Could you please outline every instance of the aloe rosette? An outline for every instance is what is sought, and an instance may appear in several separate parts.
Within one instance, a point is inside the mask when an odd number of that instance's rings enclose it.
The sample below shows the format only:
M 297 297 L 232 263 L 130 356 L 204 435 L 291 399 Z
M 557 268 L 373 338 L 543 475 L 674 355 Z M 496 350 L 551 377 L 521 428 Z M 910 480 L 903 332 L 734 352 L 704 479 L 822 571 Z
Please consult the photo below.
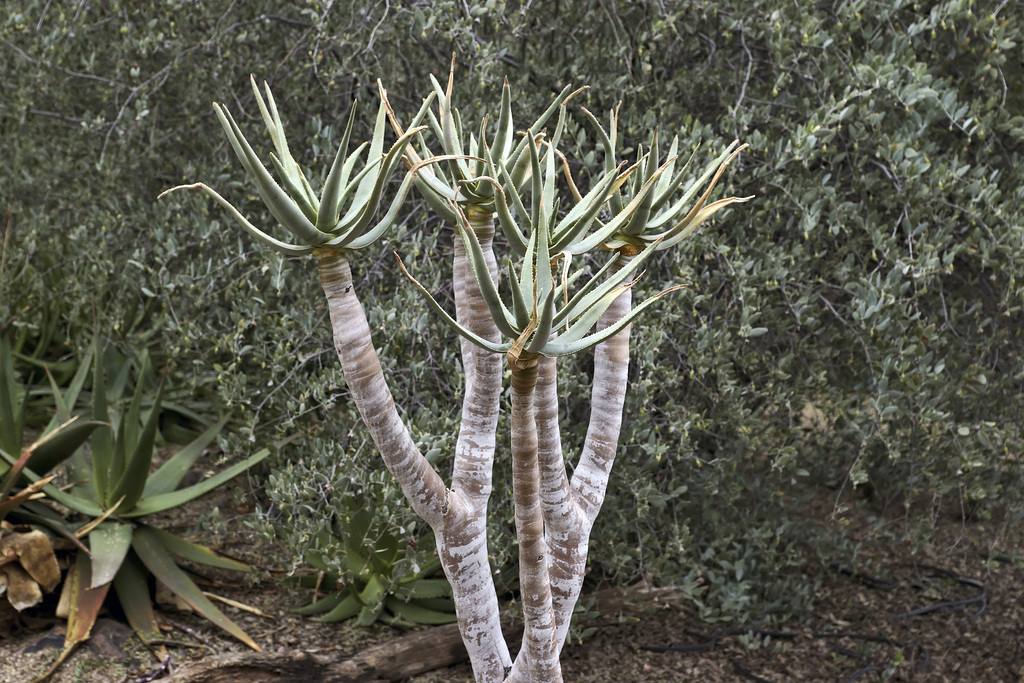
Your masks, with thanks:
M 112 587 L 132 627 L 146 643 L 162 638 L 150 597 L 149 576 L 153 576 L 198 613 L 255 650 L 261 649 L 237 624 L 221 612 L 178 565 L 179 558 L 223 569 L 250 571 L 249 565 L 223 556 L 206 547 L 174 535 L 146 522 L 147 516 L 183 505 L 217 488 L 268 457 L 269 451 L 265 449 L 198 483 L 181 487 L 186 475 L 228 422 L 225 416 L 151 473 L 161 402 L 161 390 L 154 398 L 146 395 L 146 385 L 139 380 L 126 410 L 111 410 L 105 364 L 98 337 L 64 395 L 53 385 L 57 409 L 56 420 L 62 424 L 101 427 L 93 432 L 88 461 L 77 448 L 85 439 L 70 432 L 59 440 L 67 445 L 58 455 L 39 447 L 36 458 L 21 457 L 22 472 L 44 495 L 90 520 L 83 523 L 72 523 L 40 501 L 25 501 L 16 513 L 27 521 L 49 527 L 75 542 L 80 548 L 65 580 L 57 615 L 69 618 L 65 647 L 55 668 L 77 644 L 86 639 Z M 69 414 L 91 368 L 92 374 L 91 420 L 74 419 Z M 70 486 L 58 488 L 51 483 L 53 476 L 40 476 L 63 462 Z M 78 539 L 88 541 L 87 550 Z M 37 472 L 31 466 L 46 466 Z
M 348 155 L 348 149 L 358 107 L 353 105 L 341 143 L 318 199 L 290 152 L 282 120 L 269 86 L 265 84 L 266 101 L 251 77 L 252 87 L 264 122 L 276 151 L 269 158 L 282 183 L 280 185 L 268 171 L 225 106 L 214 102 L 215 112 L 237 157 L 257 188 L 259 195 L 276 220 L 299 244 L 285 242 L 256 227 L 214 189 L 203 183 L 176 186 L 161 193 L 160 197 L 180 189 L 201 189 L 231 214 L 242 228 L 264 245 L 288 255 L 306 255 L 322 251 L 345 252 L 364 248 L 379 240 L 392 225 L 412 182 L 410 178 L 406 178 L 384 217 L 376 223 L 372 221 L 381 204 L 386 184 L 399 163 L 407 141 L 418 131 L 414 129 L 405 134 L 384 154 L 384 139 L 387 127 L 385 104 L 381 102 L 371 142 L 360 144 Z

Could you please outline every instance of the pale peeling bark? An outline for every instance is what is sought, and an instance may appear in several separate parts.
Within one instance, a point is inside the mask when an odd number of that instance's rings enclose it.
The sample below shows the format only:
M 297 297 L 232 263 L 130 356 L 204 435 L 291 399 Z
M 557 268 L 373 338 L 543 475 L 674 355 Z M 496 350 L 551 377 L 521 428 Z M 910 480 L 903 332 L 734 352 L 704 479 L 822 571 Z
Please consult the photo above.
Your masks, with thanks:
M 511 666 L 511 656 L 501 631 L 499 608 L 488 555 L 486 511 L 490 494 L 502 379 L 502 357 L 462 339 L 461 350 L 465 381 L 461 423 L 455 450 L 453 480 L 443 527 L 436 532 L 438 551 L 446 574 L 451 584 L 461 633 L 469 654 L 477 681 L 502 681 Z M 461 239 L 456 238 L 454 245 L 453 279 L 457 318 L 461 325 L 494 343 L 501 340 L 477 285 Z M 492 248 L 494 229 L 491 214 L 469 214 L 470 224 L 486 255 L 491 276 L 496 279 L 497 267 Z
M 355 294 L 349 264 L 340 253 L 319 255 L 320 279 L 328 301 L 336 347 L 354 401 L 388 467 L 414 509 L 434 530 L 444 571 L 452 584 L 460 631 L 470 655 L 477 682 L 545 683 L 562 681 L 559 656 L 583 584 L 590 531 L 603 501 L 618 442 L 628 369 L 628 327 L 596 348 L 591 417 L 584 448 L 571 482 L 567 477 L 559 434 L 555 359 L 512 358 L 512 461 L 516 527 L 520 553 L 520 584 L 525 624 L 523 647 L 513 663 L 501 632 L 497 599 L 488 557 L 486 511 L 490 494 L 502 377 L 501 357 L 464 341 L 461 348 L 465 375 L 465 393 L 451 491 L 418 451 L 396 409 L 374 349 L 363 309 Z M 453 272 L 458 322 L 478 335 L 496 341 L 500 338 L 477 286 L 461 241 L 456 239 Z M 497 271 L 492 249 L 493 227 L 489 214 L 470 216 L 471 225 L 484 249 L 493 279 Z M 630 312 L 631 298 L 627 290 L 604 313 L 598 327 L 606 326 Z
M 556 641 L 559 654 L 565 641 L 574 607 L 582 587 L 587 555 L 588 540 L 581 523 L 583 517 L 579 508 L 572 498 L 561 445 L 558 411 L 557 364 L 555 358 L 540 358 L 535 396 L 542 508 L 548 552 L 548 568 L 556 626 Z
M 323 290 L 327 299 L 333 331 L 335 347 L 341 361 L 344 375 L 359 413 L 387 467 L 399 484 L 416 513 L 435 529 L 442 523 L 446 494 L 445 487 L 440 477 L 419 451 L 397 411 L 372 342 L 370 331 L 363 309 L 355 293 L 349 263 L 344 256 L 336 252 L 326 252 L 318 255 L 318 269 Z
M 487 553 L 486 510 L 490 489 L 502 373 L 501 357 L 473 346 L 463 346 L 464 359 L 468 359 L 467 385 L 462 425 L 456 451 L 456 471 L 451 492 L 416 447 L 396 409 L 381 368 L 362 307 L 355 294 L 347 258 L 336 253 L 319 254 L 318 266 L 322 285 L 327 298 L 336 347 L 355 404 L 387 466 L 417 514 L 431 526 L 446 575 L 451 581 L 460 630 L 473 664 L 476 680 L 488 683 L 502 681 L 511 667 L 511 657 L 501 632 L 497 600 Z M 483 302 L 461 245 L 457 243 L 455 264 L 456 306 L 465 325 L 482 336 L 496 340 L 498 334 Z M 480 231 L 489 252 L 493 226 Z
M 560 478 L 565 472 L 558 430 L 554 364 L 548 371 L 542 363 L 541 378 L 538 382 L 538 415 L 542 476 L 542 499 L 549 502 L 545 509 L 546 535 L 549 553 L 549 571 L 559 654 L 565 641 L 573 611 L 583 587 L 591 530 L 603 502 L 618 445 L 628 376 L 630 326 L 596 347 L 590 421 L 584 447 L 571 482 L 564 486 L 569 490 L 565 493 Z M 604 329 L 629 313 L 632 304 L 631 291 L 627 290 L 612 303 L 599 320 L 598 329 Z M 620 265 L 629 262 L 620 257 Z
M 596 347 L 594 377 L 591 400 L 591 414 L 588 429 L 580 459 L 571 481 L 572 495 L 584 516 L 587 536 L 603 503 L 617 449 L 623 414 L 628 374 L 630 325 Z M 610 305 L 599 321 L 599 328 L 606 327 L 629 313 L 632 303 L 631 290 L 627 290 Z
M 516 529 L 519 546 L 520 566 L 519 582 L 525 625 L 523 648 L 518 655 L 510 680 L 514 683 L 521 681 L 536 683 L 560 682 L 562 678 L 558 656 L 559 652 L 552 598 L 540 495 L 540 472 L 538 460 L 538 437 L 534 401 L 538 369 L 535 359 L 515 358 L 509 353 L 509 363 L 512 369 L 511 414 L 513 472 L 513 489 Z

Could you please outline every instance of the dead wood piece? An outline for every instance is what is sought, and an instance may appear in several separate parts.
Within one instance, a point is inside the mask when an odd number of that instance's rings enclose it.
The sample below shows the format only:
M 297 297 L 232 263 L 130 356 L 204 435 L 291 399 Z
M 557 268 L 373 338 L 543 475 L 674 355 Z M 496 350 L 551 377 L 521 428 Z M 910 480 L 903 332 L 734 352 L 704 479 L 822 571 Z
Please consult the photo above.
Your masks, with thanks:
M 185 664 L 174 672 L 170 679 L 178 683 L 279 683 L 289 682 L 302 683 L 342 683 L 349 680 L 330 676 L 321 662 L 311 654 L 299 651 L 279 652 L 242 652 L 213 655 Z
M 644 584 L 637 584 L 624 589 L 616 588 L 603 589 L 580 599 L 581 604 L 593 603 L 591 609 L 602 614 L 625 614 L 631 616 L 642 616 L 651 612 L 666 609 L 684 612 L 695 617 L 695 612 L 689 602 L 685 589 L 679 586 L 654 587 Z
M 178 683 L 314 683 L 379 683 L 404 680 L 410 677 L 463 662 L 469 658 L 456 623 L 419 630 L 373 646 L 340 661 L 299 651 L 251 653 L 233 653 L 204 658 L 182 666 L 171 679 Z M 596 609 L 604 613 L 622 613 L 640 615 L 652 609 L 684 609 L 684 591 L 678 587 L 658 588 L 635 586 L 625 590 L 609 589 L 593 594 Z M 515 646 L 522 633 L 522 624 L 505 624 L 506 640 Z
M 456 623 L 417 631 L 393 640 L 372 646 L 344 661 L 332 666 L 332 670 L 346 677 L 340 680 L 361 681 L 376 679 L 395 681 L 437 669 L 454 665 L 469 658 Z
M 172 678 L 177 683 L 272 683 L 283 682 L 310 683 L 379 683 L 402 680 L 414 675 L 460 663 L 468 658 L 457 625 L 453 624 L 421 630 L 368 648 L 342 661 L 332 661 L 328 658 L 299 651 L 253 653 L 233 653 L 204 658 L 182 666 Z

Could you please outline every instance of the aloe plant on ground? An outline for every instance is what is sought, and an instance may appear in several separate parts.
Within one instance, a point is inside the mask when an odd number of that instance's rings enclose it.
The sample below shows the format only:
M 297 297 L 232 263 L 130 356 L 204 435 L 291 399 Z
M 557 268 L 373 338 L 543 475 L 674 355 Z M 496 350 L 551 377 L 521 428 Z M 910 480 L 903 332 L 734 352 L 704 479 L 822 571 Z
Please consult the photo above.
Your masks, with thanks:
M 269 108 L 256 92 L 277 156 L 270 156 L 284 189 L 266 169 L 223 106 L 214 105 L 231 145 L 276 220 L 299 244 L 283 241 L 256 227 L 213 190 L 202 183 L 186 186 L 205 190 L 260 242 L 286 254 L 313 254 L 328 305 L 335 344 L 352 397 L 382 457 L 412 506 L 434 531 L 440 562 L 451 584 L 460 629 L 478 681 L 561 681 L 559 656 L 583 582 L 589 534 L 602 504 L 616 450 L 627 381 L 630 323 L 674 286 L 634 306 L 630 295 L 644 261 L 686 236 L 721 208 L 751 199 L 731 197 L 706 203 L 725 167 L 741 150 L 734 145 L 708 164 L 701 178 L 693 179 L 678 165 L 675 142 L 662 162 L 656 134 L 648 151 L 631 164 L 618 163 L 614 112 L 608 132 L 589 113 L 605 155 L 605 170 L 585 192 L 578 189 L 560 146 L 574 92 L 567 87 L 518 140 L 506 82 L 495 127 L 489 132 L 487 122 L 468 134 L 451 102 L 451 77 L 446 89 L 432 78 L 433 90 L 407 129 L 396 117 L 381 86 L 381 106 L 367 160 L 348 184 L 359 158 L 340 151 L 318 201 L 287 149 L 283 124 L 267 88 Z M 411 181 L 432 208 L 457 228 L 453 265 L 454 317 L 406 272 L 429 306 L 461 336 L 465 389 L 452 478 L 447 484 L 416 447 L 392 399 L 348 263 L 385 233 Z M 524 643 L 513 659 L 501 633 L 496 591 L 488 561 L 486 527 L 505 357 L 511 378 L 513 496 L 520 558 L 519 577 L 525 622 Z M 558 431 L 557 358 L 595 349 L 591 421 L 585 444 L 569 477 Z M 359 216 L 372 215 L 381 201 L 376 189 L 400 156 L 409 168 L 397 197 L 380 223 L 338 220 L 338 207 L 347 200 Z M 507 285 L 502 289 L 494 248 L 496 225 L 508 247 Z M 382 142 L 385 112 L 399 138 L 385 155 Z M 571 267 L 584 253 L 604 262 L 594 273 Z M 436 153 L 426 141 L 430 131 L 438 142 Z M 551 134 L 544 127 L 554 116 Z
M 319 622 L 336 622 L 354 618 L 357 624 L 365 626 L 378 621 L 397 627 L 412 627 L 418 624 L 444 624 L 456 621 L 451 586 L 445 578 L 434 577 L 441 569 L 440 561 L 435 558 L 423 566 L 412 565 L 399 568 L 400 561 L 405 557 L 405 540 L 391 533 L 377 538 L 367 538 L 371 515 L 369 509 L 361 508 L 347 515 L 344 524 L 344 537 L 340 540 L 344 547 L 347 572 L 345 577 L 331 572 L 326 559 L 319 552 L 310 552 L 305 559 L 321 572 L 317 577 L 307 576 L 304 585 L 319 589 L 334 587 L 338 588 L 311 604 L 293 611 L 299 614 L 316 617 Z M 327 547 L 329 539 L 322 537 L 320 547 Z M 430 548 L 419 548 L 429 553 Z M 310 586 L 308 579 L 315 579 Z
M 65 393 L 51 386 L 56 405 L 55 425 L 15 460 L 7 451 L 7 442 L 0 451 L 0 472 L 8 472 L 0 482 L 0 517 L 9 512 L 24 522 L 49 528 L 76 542 L 79 548 L 66 576 L 57 615 L 68 619 L 65 648 L 53 667 L 57 667 L 76 645 L 86 639 L 111 588 L 134 631 L 147 643 L 160 639 L 161 634 L 150 596 L 150 574 L 198 613 L 254 649 L 261 649 L 246 633 L 218 609 L 179 565 L 180 560 L 223 569 L 247 572 L 250 566 L 146 523 L 145 517 L 180 506 L 213 490 L 264 459 L 270 452 L 265 449 L 197 484 L 180 488 L 187 473 L 228 422 L 225 416 L 151 473 L 162 392 L 148 397 L 144 382 L 138 382 L 126 410 L 113 410 L 109 404 L 104 356 L 97 340 Z M 5 417 L 12 412 L 9 353 L 0 354 L 0 413 Z M 69 415 L 91 369 L 92 379 L 90 420 Z M 80 514 L 85 521 L 70 521 L 37 498 L 43 495 Z M 17 542 L 19 549 L 46 537 L 37 532 L 19 539 L 1 540 L 6 546 Z M 68 486 L 54 487 L 52 469 L 64 464 Z M 13 482 L 23 477 L 28 481 L 15 495 L 8 495 Z M 89 459 L 78 449 L 91 435 Z M 49 591 L 56 584 L 39 580 L 39 584 Z M 148 416 L 142 407 L 149 404 Z

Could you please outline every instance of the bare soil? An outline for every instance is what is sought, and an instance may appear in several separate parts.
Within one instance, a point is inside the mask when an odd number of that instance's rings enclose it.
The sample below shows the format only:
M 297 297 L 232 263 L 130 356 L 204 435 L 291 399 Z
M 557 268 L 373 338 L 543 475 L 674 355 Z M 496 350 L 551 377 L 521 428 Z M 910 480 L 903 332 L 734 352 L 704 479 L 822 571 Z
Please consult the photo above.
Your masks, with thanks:
M 936 518 L 926 549 L 911 548 L 895 530 L 903 521 L 879 522 L 866 507 L 845 516 L 846 534 L 859 534 L 863 550 L 857 567 L 810 565 L 805 570 L 822 585 L 814 611 L 803 619 L 756 630 L 745 624 L 705 624 L 675 602 L 589 614 L 587 623 L 597 631 L 581 643 L 567 643 L 562 657 L 565 681 L 580 683 L 623 681 L 956 681 L 1024 683 L 1024 539 L 993 538 L 994 524 L 967 523 L 952 516 Z M 112 613 L 99 621 L 90 643 L 80 648 L 51 679 L 57 683 L 171 681 L 183 665 L 252 651 L 194 615 L 166 608 L 168 662 L 159 662 Z M 361 629 L 350 623 L 322 624 L 290 614 L 289 608 L 308 603 L 308 592 L 290 589 L 269 573 L 247 580 L 225 574 L 213 576 L 209 591 L 256 609 L 259 614 L 224 605 L 224 609 L 270 654 L 307 653 L 322 661 L 340 661 L 372 645 L 403 637 L 407 633 L 380 625 Z M 0 683 L 27 683 L 49 667 L 63 644 L 63 623 L 53 618 L 51 600 L 22 618 L 14 632 L 0 635 Z M 203 532 L 193 540 L 217 544 L 226 552 L 265 568 L 284 561 L 282 550 L 259 543 L 246 532 L 238 530 L 219 536 Z M 470 683 L 473 673 L 466 663 L 404 679 L 412 683 Z M 218 505 L 234 507 L 223 491 L 167 523 L 187 532 L 200 512 Z M 829 525 L 830 500 L 824 495 L 818 508 L 807 511 Z M 238 674 L 238 681 L 285 680 Z

